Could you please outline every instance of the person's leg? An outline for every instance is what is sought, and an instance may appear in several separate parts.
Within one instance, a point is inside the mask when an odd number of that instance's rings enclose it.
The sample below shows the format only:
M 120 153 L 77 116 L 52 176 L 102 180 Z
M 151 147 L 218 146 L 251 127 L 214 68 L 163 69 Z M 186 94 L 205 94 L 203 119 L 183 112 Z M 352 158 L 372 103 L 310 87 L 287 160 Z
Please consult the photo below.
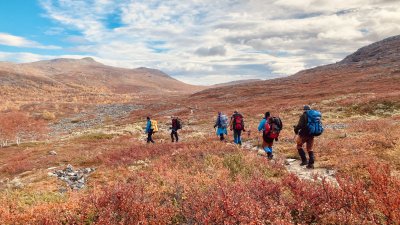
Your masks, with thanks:
M 313 169 L 314 167 L 314 161 L 315 161 L 313 149 L 314 139 L 314 137 L 308 137 L 306 142 L 306 146 L 309 157 L 309 159 L 308 163 L 307 168 Z
M 237 140 L 239 145 L 241 145 L 242 144 L 241 137 L 242 130 L 238 130 L 238 134 L 237 137 L 238 135 Z
M 174 130 L 171 130 L 171 134 L 170 134 L 172 142 L 174 142 Z
M 220 135 L 220 141 L 223 141 L 224 139 L 224 134 L 222 132 Z
M 273 138 L 271 141 L 267 143 L 268 145 L 268 147 L 270 154 L 268 154 L 268 158 L 271 159 L 273 158 L 273 148 L 272 150 L 273 142 Z
M 234 139 L 234 143 L 237 144 L 238 144 L 238 131 L 237 130 L 233 130 L 234 135 L 233 133 Z
M 151 135 L 149 131 L 147 134 L 148 135 L 147 138 L 147 143 L 149 143 L 151 139 Z
M 153 130 L 150 130 L 149 134 L 150 138 L 150 142 L 154 143 L 154 142 L 153 138 L 152 140 Z
M 178 132 L 176 130 L 175 133 L 176 142 L 178 142 L 179 138 L 178 137 Z
M 306 154 L 303 148 L 304 141 L 302 137 L 298 135 L 296 139 L 297 147 L 298 152 L 301 158 L 302 162 L 300 165 L 303 166 L 308 164 L 307 159 Z

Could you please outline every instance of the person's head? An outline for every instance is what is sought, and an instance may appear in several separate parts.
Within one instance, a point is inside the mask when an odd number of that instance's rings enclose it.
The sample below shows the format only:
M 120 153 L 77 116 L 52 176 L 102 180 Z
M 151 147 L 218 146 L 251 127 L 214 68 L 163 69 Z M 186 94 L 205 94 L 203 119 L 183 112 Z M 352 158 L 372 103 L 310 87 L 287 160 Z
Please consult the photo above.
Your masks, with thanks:
M 270 116 L 270 112 L 266 112 L 265 114 L 265 118 L 271 117 Z
M 311 107 L 308 105 L 304 105 L 303 108 L 304 112 L 305 111 L 311 110 Z
M 147 117 L 147 120 L 150 120 L 150 117 Z
M 238 114 L 238 111 L 236 110 L 235 109 L 234 114 Z
M 218 112 L 219 117 L 221 114 L 222 116 L 222 112 Z

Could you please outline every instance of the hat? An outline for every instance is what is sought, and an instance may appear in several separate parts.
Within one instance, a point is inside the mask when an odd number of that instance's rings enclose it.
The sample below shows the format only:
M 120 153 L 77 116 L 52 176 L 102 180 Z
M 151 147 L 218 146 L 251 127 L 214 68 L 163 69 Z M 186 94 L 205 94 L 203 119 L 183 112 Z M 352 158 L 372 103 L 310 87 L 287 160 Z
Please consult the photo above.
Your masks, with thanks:
M 303 108 L 305 110 L 311 110 L 311 107 L 308 105 L 304 105 Z
M 266 112 L 265 114 L 265 118 L 270 117 L 270 112 Z

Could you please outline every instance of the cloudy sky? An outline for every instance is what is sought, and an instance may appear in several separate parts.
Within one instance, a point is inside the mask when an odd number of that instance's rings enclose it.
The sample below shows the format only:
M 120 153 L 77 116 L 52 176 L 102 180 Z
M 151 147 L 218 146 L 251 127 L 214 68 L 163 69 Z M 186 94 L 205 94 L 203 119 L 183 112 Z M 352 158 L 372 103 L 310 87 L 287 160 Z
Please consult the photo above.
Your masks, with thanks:
M 63 57 L 80 58 L 90 56 L 103 63 L 109 65 L 129 68 L 146 67 L 159 69 L 182 81 L 194 84 L 211 84 L 235 80 L 259 78 L 266 79 L 290 75 L 300 70 L 341 60 L 345 56 L 363 46 L 387 37 L 400 34 L 400 0 L 205 0 L 11 0 L 0 1 L 0 61 L 26 62 Z

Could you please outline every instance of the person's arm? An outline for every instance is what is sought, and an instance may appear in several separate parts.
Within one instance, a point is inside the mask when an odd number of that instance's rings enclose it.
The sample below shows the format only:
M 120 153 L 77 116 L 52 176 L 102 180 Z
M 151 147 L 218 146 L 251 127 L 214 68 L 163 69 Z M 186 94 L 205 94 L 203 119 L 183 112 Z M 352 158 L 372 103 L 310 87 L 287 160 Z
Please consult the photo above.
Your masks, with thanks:
M 219 123 L 219 119 L 220 119 L 218 116 L 215 122 L 214 127 L 215 129 L 217 127 Z
M 150 132 L 151 126 L 151 122 L 149 121 L 147 121 L 146 127 L 146 131 L 144 132 L 149 133 Z
M 307 116 L 305 112 L 300 118 L 298 123 L 294 128 L 295 135 L 296 134 L 298 134 L 300 130 L 304 128 L 306 126 L 307 120 L 306 116 Z
M 245 125 L 243 115 L 241 121 L 242 119 L 242 130 L 245 131 Z
M 230 130 L 233 130 L 233 117 L 231 117 L 230 120 L 229 124 Z
M 258 127 L 258 131 L 261 131 L 265 129 L 265 125 L 266 119 L 265 118 L 261 120 Z

